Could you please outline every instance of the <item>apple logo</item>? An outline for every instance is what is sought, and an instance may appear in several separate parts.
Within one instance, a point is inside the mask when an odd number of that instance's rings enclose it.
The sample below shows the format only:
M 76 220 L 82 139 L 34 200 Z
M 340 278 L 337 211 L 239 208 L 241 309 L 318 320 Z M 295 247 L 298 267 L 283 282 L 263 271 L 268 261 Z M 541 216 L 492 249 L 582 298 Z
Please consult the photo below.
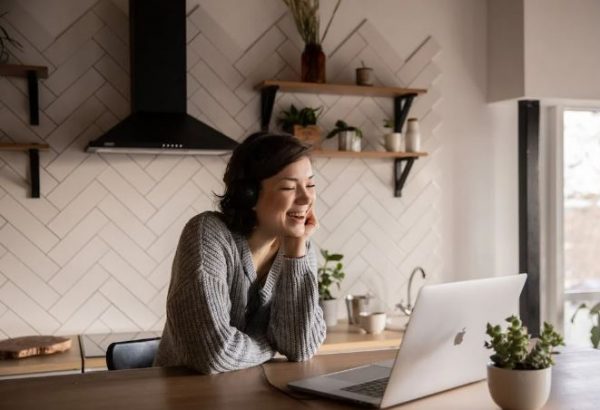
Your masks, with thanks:
M 454 345 L 460 345 L 463 341 L 466 332 L 466 328 L 463 328 L 462 331 L 458 332 L 455 337 L 454 340 Z

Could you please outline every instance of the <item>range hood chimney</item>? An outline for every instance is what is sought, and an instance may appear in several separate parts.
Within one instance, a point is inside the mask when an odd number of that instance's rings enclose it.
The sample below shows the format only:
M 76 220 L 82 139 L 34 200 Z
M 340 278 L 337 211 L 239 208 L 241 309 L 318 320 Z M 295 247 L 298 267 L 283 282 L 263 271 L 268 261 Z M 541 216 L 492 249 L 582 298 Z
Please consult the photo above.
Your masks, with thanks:
M 129 0 L 130 38 L 131 114 L 99 138 L 89 143 L 87 152 L 186 154 L 220 155 L 228 153 L 237 146 L 237 142 L 204 123 L 187 114 L 186 29 L 186 0 Z

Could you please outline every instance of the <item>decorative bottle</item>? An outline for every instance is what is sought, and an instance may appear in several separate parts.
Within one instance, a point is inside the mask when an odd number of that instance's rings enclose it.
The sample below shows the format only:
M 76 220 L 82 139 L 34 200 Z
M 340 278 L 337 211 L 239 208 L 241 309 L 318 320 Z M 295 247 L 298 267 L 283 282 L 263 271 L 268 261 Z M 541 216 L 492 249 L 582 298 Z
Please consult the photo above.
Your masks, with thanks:
M 325 65 L 326 58 L 324 53 L 320 44 L 306 44 L 303 52 L 301 56 L 301 80 L 304 82 L 325 83 L 326 80 L 325 75 L 326 72 Z
M 417 118 L 409 118 L 407 122 L 406 130 L 405 135 L 405 142 L 406 146 L 405 148 L 406 152 L 419 152 L 421 148 L 420 145 L 420 130 L 418 120 Z

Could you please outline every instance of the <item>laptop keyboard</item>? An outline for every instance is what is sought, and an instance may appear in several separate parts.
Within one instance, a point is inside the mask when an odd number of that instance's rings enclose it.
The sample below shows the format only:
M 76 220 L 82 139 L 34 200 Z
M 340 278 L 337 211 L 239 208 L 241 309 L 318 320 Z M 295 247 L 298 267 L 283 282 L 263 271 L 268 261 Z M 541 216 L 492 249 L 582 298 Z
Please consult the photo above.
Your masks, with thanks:
M 363 383 L 343 388 L 341 390 L 367 395 L 368 396 L 377 398 L 382 397 L 386 387 L 388 383 L 389 377 L 378 379 Z

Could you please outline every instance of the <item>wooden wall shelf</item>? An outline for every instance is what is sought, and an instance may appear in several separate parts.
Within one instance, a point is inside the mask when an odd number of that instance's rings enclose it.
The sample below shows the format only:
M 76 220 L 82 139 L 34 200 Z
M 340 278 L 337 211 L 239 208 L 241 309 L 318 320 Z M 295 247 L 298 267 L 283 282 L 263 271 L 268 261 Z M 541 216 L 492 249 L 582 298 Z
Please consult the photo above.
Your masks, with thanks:
M 39 125 L 39 101 L 38 78 L 48 78 L 48 68 L 44 66 L 23 65 L 13 64 L 0 64 L 0 75 L 18 77 L 26 77 L 28 84 L 30 119 L 30 124 L 35 125 Z
M 31 198 L 39 198 L 40 196 L 39 162 L 39 151 L 46 151 L 49 149 L 49 145 L 45 144 L 29 143 L 0 143 L 0 150 L 5 151 L 21 151 L 29 153 L 30 161 L 31 192 Z
M 426 93 L 426 89 L 415 89 L 392 87 L 368 86 L 362 86 L 350 84 L 338 84 L 314 83 L 274 80 L 265 80 L 258 84 L 255 88 L 261 91 L 261 128 L 264 132 L 269 130 L 276 94 L 279 91 L 303 93 L 368 96 L 372 97 L 389 97 L 394 98 L 394 132 L 401 132 L 413 100 L 417 95 Z M 400 198 L 402 189 L 415 160 L 427 153 L 394 153 L 374 151 L 370 152 L 322 151 L 312 151 L 315 156 L 366 158 L 394 158 L 394 177 L 395 182 L 394 195 Z
M 265 80 L 257 85 L 256 88 L 261 90 L 268 87 L 277 86 L 281 91 L 290 92 L 313 93 L 343 95 L 359 95 L 375 97 L 392 97 L 415 94 L 421 94 L 426 93 L 426 89 L 415 89 L 392 87 L 370 86 L 364 86 L 348 84 L 313 83 L 275 80 Z
M 359 152 L 331 150 L 313 150 L 311 155 L 318 157 L 353 158 L 372 159 L 394 159 L 394 197 L 400 197 L 404 185 L 415 160 L 428 154 L 424 152 L 398 152 L 376 151 L 363 151 Z
M 416 158 L 429 155 L 426 152 L 398 152 L 376 151 L 362 151 L 358 152 L 350 151 L 326 150 L 314 149 L 312 151 L 312 155 L 318 157 L 326 157 L 349 158 L 377 158 L 381 159 Z

